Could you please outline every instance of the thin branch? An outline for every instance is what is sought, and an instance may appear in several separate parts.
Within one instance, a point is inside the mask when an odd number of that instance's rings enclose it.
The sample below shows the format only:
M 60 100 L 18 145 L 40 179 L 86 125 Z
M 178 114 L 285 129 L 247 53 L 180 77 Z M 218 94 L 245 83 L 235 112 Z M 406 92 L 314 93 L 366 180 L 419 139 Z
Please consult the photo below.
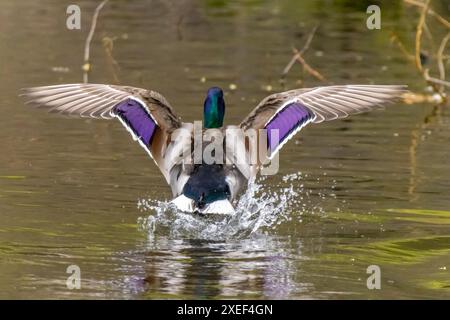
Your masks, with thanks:
M 426 69 L 424 71 L 424 76 L 425 80 L 431 83 L 437 84 L 438 85 L 445 86 L 450 88 L 450 82 L 448 81 L 443 80 L 432 77 L 429 76 L 429 71 L 430 70 Z
M 407 92 L 402 95 L 402 99 L 403 103 L 408 104 L 421 104 L 425 103 L 438 104 L 442 104 L 444 101 L 442 95 L 430 94 L 426 94 L 411 92 Z
M 295 53 L 288 64 L 287 64 L 282 73 L 282 78 L 284 78 L 288 73 L 292 67 L 298 59 L 297 55 L 302 55 L 309 49 L 310 45 L 318 27 L 318 25 L 316 25 L 309 34 L 309 35 L 302 49 L 296 54 Z
M 404 2 L 413 4 L 421 8 L 422 8 L 419 20 L 416 28 L 415 45 L 415 52 L 413 59 L 415 65 L 420 74 L 427 83 L 428 85 L 432 87 L 433 91 L 436 95 L 432 95 L 431 100 L 427 98 L 426 100 L 441 103 L 446 101 L 445 87 L 450 87 L 450 83 L 445 80 L 445 70 L 443 61 L 444 59 L 443 53 L 450 34 L 443 39 L 436 55 L 438 59 L 438 67 L 440 75 L 440 79 L 429 76 L 429 68 L 423 68 L 421 56 L 422 53 L 421 46 L 422 35 L 424 31 L 427 32 L 432 44 L 433 49 L 435 49 L 432 37 L 430 30 L 428 30 L 426 20 L 431 10 L 429 7 L 431 0 L 427 0 L 426 2 L 417 2 L 413 0 L 404 0 Z M 409 59 L 409 54 L 398 38 L 393 33 L 392 39 L 398 43 L 399 47 L 402 51 Z M 406 97 L 405 100 L 410 102 L 424 100 L 419 95 Z
M 92 40 L 95 30 L 97 22 L 98 16 L 101 10 L 108 1 L 109 0 L 103 0 L 96 8 L 92 19 L 91 26 L 88 36 L 86 39 L 84 53 L 84 59 L 83 72 L 84 70 L 83 78 L 83 82 L 86 83 L 88 82 L 88 74 L 90 70 L 90 60 L 89 62 L 90 54 L 90 44 Z
M 281 76 L 283 78 L 288 74 L 290 70 L 293 66 L 295 63 L 297 59 L 296 55 L 293 55 L 293 56 L 289 62 L 284 69 Z
M 405 57 L 413 63 L 415 63 L 415 55 L 412 54 L 408 51 L 403 43 L 399 38 L 394 32 L 391 32 L 391 41 L 397 44 L 400 50 L 405 56 Z
M 424 69 L 422 65 L 420 54 L 421 54 L 421 38 L 424 26 L 426 21 L 427 13 L 429 9 L 429 5 L 431 0 L 427 0 L 422 9 L 421 13 L 417 27 L 415 43 L 415 63 L 418 70 L 421 74 L 425 80 L 433 89 L 437 93 L 441 96 L 444 101 L 445 97 L 443 96 L 439 86 L 437 85 L 443 86 L 447 86 L 447 82 L 442 80 L 437 79 L 429 76 L 428 69 Z
M 450 38 L 450 31 L 442 40 L 437 53 L 437 61 L 440 77 L 441 80 L 445 80 L 445 67 L 443 61 L 443 54 L 447 43 Z
M 420 57 L 421 49 L 421 40 L 423 29 L 425 22 L 430 2 L 430 0 L 427 0 L 427 1 L 421 12 L 420 18 L 417 27 L 415 43 L 415 61 L 417 69 L 421 72 L 423 72 L 423 69 Z
M 326 78 L 316 70 L 309 65 L 302 56 L 299 51 L 295 48 L 293 48 L 293 51 L 295 55 L 296 59 L 304 68 L 304 70 L 308 72 L 308 73 L 321 81 L 326 81 Z
M 105 53 L 107 57 L 107 63 L 111 73 L 113 77 L 113 80 L 114 84 L 119 84 L 120 82 L 118 75 L 118 71 L 120 71 L 120 67 L 117 61 L 114 59 L 113 54 L 113 50 L 114 42 L 116 38 L 105 37 L 102 39 L 102 43 L 105 50 Z
M 431 9 L 429 9 L 428 12 L 428 14 L 434 17 L 441 23 L 448 28 L 450 28 L 450 22 L 441 16 Z M 424 8 L 426 4 L 422 2 L 413 0 L 402 0 L 406 3 L 415 6 L 419 7 Z
M 316 32 L 318 28 L 318 25 L 316 25 L 312 30 L 309 35 L 303 47 L 300 51 L 300 55 L 303 55 L 309 48 L 313 38 L 314 37 Z
M 181 14 L 178 18 L 176 24 L 176 28 L 178 40 L 182 41 L 183 39 L 182 24 L 185 17 L 184 14 Z

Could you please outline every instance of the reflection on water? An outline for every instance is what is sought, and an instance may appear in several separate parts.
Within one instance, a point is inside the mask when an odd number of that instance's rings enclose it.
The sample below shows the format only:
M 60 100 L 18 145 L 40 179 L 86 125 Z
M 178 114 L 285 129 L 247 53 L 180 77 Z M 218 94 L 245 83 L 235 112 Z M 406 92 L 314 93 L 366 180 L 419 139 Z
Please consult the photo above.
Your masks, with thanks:
M 133 283 L 135 291 L 142 291 L 143 296 L 150 298 L 180 297 L 193 298 L 232 297 L 236 298 L 240 296 L 274 298 L 288 298 L 304 292 L 310 285 L 296 282 L 295 271 L 302 259 L 300 255 L 302 247 L 280 250 L 281 243 L 277 239 L 267 235 L 260 234 L 252 237 L 231 243 L 219 241 L 215 242 L 200 240 L 179 240 L 163 237 L 149 241 L 145 252 L 141 256 L 145 262 L 142 267 L 145 275 L 145 279 Z
M 0 165 L 0 298 L 315 298 L 450 298 L 450 221 L 450 186 L 449 149 L 445 147 L 450 139 L 448 108 L 425 105 L 392 105 L 384 111 L 356 116 L 351 119 L 307 127 L 281 150 L 279 175 L 262 178 L 241 199 L 236 217 L 202 217 L 174 212 L 167 203 L 172 195 L 157 169 L 117 122 L 64 119 L 27 109 L 17 97 L 19 87 L 80 82 L 83 47 L 95 1 L 77 1 L 82 10 L 82 31 L 68 31 L 65 26 L 66 1 L 0 1 L 0 109 L 2 113 Z M 424 85 L 401 52 L 389 42 L 391 30 L 408 44 L 413 43 L 417 11 L 396 0 L 382 5 L 382 30 L 368 31 L 365 23 L 367 3 L 351 1 L 184 1 L 177 6 L 165 1 L 132 1 L 111 1 L 101 12 L 92 46 L 92 82 L 127 84 L 156 90 L 164 94 L 186 122 L 201 118 L 203 94 L 212 85 L 224 87 L 227 106 L 226 123 L 238 123 L 263 97 L 274 91 L 323 84 L 294 66 L 282 83 L 279 75 L 291 57 L 293 45 L 301 49 L 312 27 L 321 22 L 305 58 L 333 83 L 365 83 L 408 84 L 412 90 L 421 91 Z M 366 268 L 375 263 L 382 271 L 382 290 L 368 290 Z M 81 290 L 66 289 L 67 266 L 75 264 L 81 268 Z M 101 39 L 114 39 L 112 53 L 120 68 L 112 68 Z M 432 1 L 435 10 L 448 17 L 447 8 L 438 1 Z M 436 39 L 440 29 L 430 21 L 428 26 Z

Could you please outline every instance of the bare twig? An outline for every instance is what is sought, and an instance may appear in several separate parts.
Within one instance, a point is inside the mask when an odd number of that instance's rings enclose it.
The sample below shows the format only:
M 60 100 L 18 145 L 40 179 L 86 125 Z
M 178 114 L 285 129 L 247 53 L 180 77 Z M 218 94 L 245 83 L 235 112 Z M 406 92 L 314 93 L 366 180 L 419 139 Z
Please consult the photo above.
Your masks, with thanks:
M 423 68 L 421 60 L 421 38 L 424 27 L 426 23 L 427 12 L 429 11 L 429 5 L 431 0 L 427 0 L 422 9 L 416 31 L 415 48 L 415 63 L 416 67 L 427 83 L 432 87 L 434 92 L 440 95 L 440 96 L 444 102 L 446 99 L 443 89 L 444 86 L 449 86 L 449 84 L 446 80 L 438 79 L 429 76 L 429 70 Z
M 314 37 L 318 27 L 318 25 L 316 25 L 312 30 L 309 35 L 303 47 L 300 51 L 300 55 L 303 55 L 309 48 L 313 38 Z
M 397 35 L 393 32 L 391 32 L 391 41 L 395 43 L 396 43 L 400 50 L 405 56 L 407 59 L 414 63 L 415 63 L 415 55 L 411 54 L 406 48 Z
M 442 24 L 448 28 L 450 28 L 450 22 L 441 16 L 431 9 L 429 9 L 428 12 L 428 14 L 434 17 Z M 419 7 L 424 8 L 426 4 L 426 3 L 418 1 L 412 0 L 403 0 L 405 3 Z
M 283 78 L 287 75 L 294 64 L 295 64 L 296 60 L 296 55 L 293 55 L 293 56 L 289 62 L 284 69 L 281 76 Z
M 440 77 L 441 80 L 445 80 L 445 69 L 443 59 L 443 54 L 448 41 L 450 38 L 450 31 L 442 40 L 437 53 L 437 61 Z
M 313 76 L 321 81 L 326 81 L 325 77 L 316 70 L 309 65 L 302 56 L 299 51 L 295 48 L 293 48 L 293 51 L 295 55 L 297 61 L 303 66 L 305 71 L 306 71 Z
M 289 72 L 292 67 L 298 59 L 297 58 L 298 55 L 303 55 L 309 48 L 312 40 L 315 34 L 318 27 L 318 25 L 316 25 L 309 34 L 309 35 L 303 47 L 298 53 L 294 54 L 289 63 L 287 64 L 282 73 L 282 78 L 284 78 Z
M 184 14 L 181 14 L 178 18 L 176 22 L 176 27 L 178 40 L 183 40 L 182 24 L 185 17 Z
M 420 18 L 417 26 L 415 44 L 415 61 L 417 69 L 421 72 L 423 72 L 423 69 L 420 57 L 421 49 L 421 40 L 423 29 L 425 22 L 430 2 L 430 0 L 427 0 L 426 3 L 421 12 Z
M 120 67 L 118 63 L 114 58 L 112 53 L 114 44 L 115 39 L 117 38 L 104 37 L 102 40 L 103 47 L 104 47 L 107 58 L 108 67 L 113 77 L 113 80 L 115 84 L 119 84 L 120 82 L 118 75 L 118 71 L 120 70 Z
M 424 103 L 439 104 L 443 103 L 443 99 L 441 95 L 437 94 L 426 94 L 411 92 L 407 92 L 402 95 L 402 99 L 403 103 L 408 104 L 420 104 Z
M 416 168 L 417 164 L 416 158 L 419 141 L 420 133 L 427 125 L 430 117 L 434 117 L 435 112 L 439 116 L 439 105 L 446 101 L 446 96 L 444 90 L 444 86 L 450 86 L 449 82 L 445 81 L 445 71 L 443 63 L 443 52 L 449 37 L 450 33 L 443 39 L 437 53 L 439 70 L 441 79 L 437 79 L 429 76 L 429 69 L 422 66 L 421 55 L 421 42 L 422 30 L 425 30 L 431 42 L 431 49 L 435 52 L 434 42 L 430 31 L 427 26 L 426 17 L 429 15 L 436 17 L 440 22 L 450 28 L 450 23 L 429 8 L 430 0 L 424 2 L 420 2 L 412 0 L 404 0 L 405 3 L 412 4 L 418 7 L 422 8 L 416 32 L 414 60 L 416 67 L 424 79 L 433 89 L 434 94 L 428 95 L 417 94 L 410 92 L 403 96 L 405 103 L 420 103 L 427 102 L 436 104 L 432 115 L 425 118 L 421 127 L 414 129 L 411 136 L 410 157 L 410 170 L 411 168 L 410 184 L 408 191 L 414 201 L 417 199 L 416 188 L 419 180 Z
M 429 76 L 429 71 L 430 70 L 426 69 L 424 71 L 424 77 L 427 82 L 433 83 L 438 85 L 445 86 L 450 88 L 450 82 L 448 81 L 443 80 L 432 77 Z
M 87 38 L 86 39 L 84 53 L 84 64 L 82 68 L 84 72 L 83 75 L 83 82 L 86 83 L 88 82 L 88 76 L 90 69 L 91 68 L 89 59 L 90 57 L 90 44 L 92 40 L 95 30 L 98 17 L 99 14 L 101 10 L 108 1 L 109 0 L 103 0 L 97 7 L 95 10 L 92 20 L 91 27 Z

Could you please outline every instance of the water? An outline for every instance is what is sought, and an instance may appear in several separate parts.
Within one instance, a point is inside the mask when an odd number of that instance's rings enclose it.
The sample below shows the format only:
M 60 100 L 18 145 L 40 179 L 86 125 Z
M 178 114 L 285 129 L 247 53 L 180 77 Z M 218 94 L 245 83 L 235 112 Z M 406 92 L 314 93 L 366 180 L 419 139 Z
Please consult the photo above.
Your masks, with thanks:
M 2 112 L 0 168 L 0 298 L 273 298 L 298 299 L 321 298 L 450 298 L 450 177 L 448 140 L 450 118 L 448 108 L 422 104 L 395 104 L 384 111 L 356 116 L 347 120 L 308 126 L 281 150 L 279 175 L 260 178 L 240 201 L 236 217 L 202 217 L 178 213 L 168 206 L 171 194 L 155 165 L 116 121 L 70 120 L 26 108 L 17 96 L 19 88 L 47 84 L 80 82 L 83 47 L 96 2 L 78 1 L 82 11 L 82 31 L 70 31 L 65 28 L 65 9 L 71 2 L 51 0 L 21 2 L 5 0 L 0 3 L 0 108 Z M 389 40 L 389 31 L 396 31 L 412 51 L 417 11 L 398 3 L 384 4 L 382 31 L 368 31 L 365 26 L 365 3 L 302 2 L 284 0 L 243 2 L 201 1 L 168 2 L 158 1 L 112 1 L 102 10 L 91 52 L 93 67 L 89 82 L 125 84 L 154 89 L 165 95 L 183 119 L 190 122 L 201 118 L 203 97 L 207 88 L 216 84 L 226 89 L 227 123 L 238 123 L 268 92 L 322 84 L 294 66 L 283 84 L 279 75 L 290 59 L 292 45 L 301 48 L 310 30 L 320 21 L 319 29 L 305 58 L 332 83 L 365 83 L 408 84 L 413 91 L 422 91 L 425 85 L 402 54 Z M 375 264 L 382 270 L 381 290 L 367 290 L 367 266 Z M 81 290 L 69 290 L 66 286 L 68 265 L 78 265 L 81 270 Z M 115 40 L 112 53 L 120 68 L 113 68 L 100 40 L 105 37 Z M 433 1 L 434 8 L 448 16 L 444 2 Z M 437 39 L 443 31 L 430 21 L 430 30 Z
M 138 208 L 145 212 L 149 211 L 155 214 L 139 220 L 140 226 L 149 233 L 149 237 L 154 237 L 160 227 L 167 228 L 172 237 L 192 237 L 204 240 L 229 240 L 245 238 L 250 236 L 265 228 L 275 229 L 276 225 L 280 225 L 284 221 L 290 221 L 296 217 L 300 223 L 303 213 L 318 214 L 324 214 L 323 210 L 316 198 L 312 203 L 309 198 L 312 190 L 304 190 L 303 185 L 292 182 L 304 179 L 301 174 L 292 174 L 284 177 L 282 182 L 272 186 L 261 183 L 252 183 L 244 194 L 240 197 L 235 209 L 236 213 L 232 215 L 219 215 L 221 214 L 202 216 L 179 212 L 172 203 L 143 199 L 138 202 Z M 326 194 L 320 194 L 323 199 Z M 265 177 L 259 179 L 264 182 Z

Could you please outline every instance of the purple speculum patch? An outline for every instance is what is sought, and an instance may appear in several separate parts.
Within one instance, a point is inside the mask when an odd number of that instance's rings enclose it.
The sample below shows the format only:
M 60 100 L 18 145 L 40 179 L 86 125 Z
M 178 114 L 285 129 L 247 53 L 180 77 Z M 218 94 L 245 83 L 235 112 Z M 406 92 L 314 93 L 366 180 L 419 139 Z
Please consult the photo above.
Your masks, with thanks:
M 266 124 L 265 129 L 267 129 L 268 138 L 267 136 L 268 147 L 271 151 L 275 150 L 277 146 L 285 141 L 294 130 L 313 119 L 315 115 L 310 109 L 303 105 L 299 103 L 291 103 L 287 105 L 280 111 Z M 271 130 L 278 130 L 278 139 L 273 139 Z
M 113 108 L 113 113 L 120 117 L 133 132 L 146 146 L 150 145 L 157 126 L 155 122 L 149 114 L 145 109 L 138 101 L 132 99 L 128 99 L 118 104 L 118 105 Z

